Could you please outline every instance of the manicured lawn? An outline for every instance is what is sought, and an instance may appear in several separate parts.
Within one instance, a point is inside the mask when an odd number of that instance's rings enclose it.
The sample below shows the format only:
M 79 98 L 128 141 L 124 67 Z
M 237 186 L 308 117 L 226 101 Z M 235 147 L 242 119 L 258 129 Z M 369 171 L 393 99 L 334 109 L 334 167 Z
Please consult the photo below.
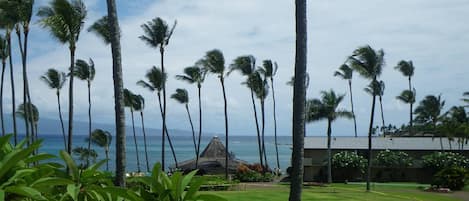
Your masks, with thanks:
M 303 200 L 365 200 L 395 201 L 408 200 L 436 200 L 440 201 L 461 200 L 451 194 L 443 194 L 424 192 L 418 189 L 418 184 L 405 184 L 398 183 L 389 185 L 387 184 L 374 184 L 372 192 L 365 192 L 364 184 L 358 183 L 353 184 L 334 184 L 328 187 L 305 187 L 303 193 Z M 244 187 L 242 185 L 238 191 L 229 191 L 209 192 L 223 197 L 230 201 L 252 201 L 256 200 L 277 201 L 283 201 L 288 200 L 289 188 L 287 185 L 259 186 L 248 185 Z

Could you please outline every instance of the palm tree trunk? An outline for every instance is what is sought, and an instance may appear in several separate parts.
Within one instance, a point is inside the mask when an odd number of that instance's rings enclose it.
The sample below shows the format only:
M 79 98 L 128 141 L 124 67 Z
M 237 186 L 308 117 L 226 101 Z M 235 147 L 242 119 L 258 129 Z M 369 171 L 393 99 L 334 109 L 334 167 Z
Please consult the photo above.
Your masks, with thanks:
M 380 108 L 382 123 L 383 133 L 384 137 L 386 135 L 385 130 L 386 132 L 385 128 L 385 125 L 384 114 L 382 102 L 382 96 L 379 96 Z
M 106 171 L 109 171 L 109 150 L 107 149 L 105 150 L 106 162 Z
M 261 99 L 261 112 L 262 118 L 261 116 L 262 124 L 261 130 L 262 138 L 262 146 L 264 161 L 265 166 L 268 171 L 269 167 L 267 157 L 265 146 L 265 104 L 263 99 Z
M 162 154 L 162 169 L 164 172 L 165 166 L 165 141 L 164 141 L 166 129 L 166 82 L 163 82 L 163 88 L 162 86 L 163 96 L 163 100 L 162 125 Z M 165 75 L 164 64 L 164 48 L 162 47 L 160 47 L 160 51 L 161 63 L 162 74 Z
M 223 74 L 221 75 L 220 76 L 220 80 L 222 88 L 224 104 L 224 108 L 225 124 L 225 144 L 226 148 L 225 151 L 225 179 L 227 179 L 228 181 L 229 163 L 229 158 L 230 154 L 229 149 L 229 144 L 228 125 L 228 120 L 227 103 L 225 87 L 224 82 Z
M 368 191 L 370 191 L 371 171 L 372 163 L 372 133 L 373 127 L 374 113 L 376 100 L 376 96 L 374 95 L 373 95 L 371 112 L 370 117 L 370 122 L 368 136 L 368 149 L 367 168 L 366 189 Z
M 168 142 L 170 146 L 171 152 L 172 150 L 173 160 L 174 158 L 176 169 L 178 166 L 178 164 L 176 156 L 173 145 L 168 132 L 167 127 L 165 127 L 165 130 L 164 130 L 168 139 Z M 158 92 L 158 96 L 160 111 L 163 116 L 163 108 L 161 102 L 162 104 L 161 97 L 161 96 Z M 164 140 L 163 138 L 162 145 L 163 146 L 164 144 Z
M 4 120 L 3 103 L 3 98 L 4 80 L 4 76 L 6 65 L 6 61 L 4 60 L 2 60 L 2 68 L 0 88 L 0 114 L 1 122 L 2 136 L 6 135 L 5 134 Z
M 332 183 L 332 161 L 331 144 L 331 126 L 332 122 L 329 118 L 328 120 L 327 137 L 327 152 L 328 160 L 327 165 L 328 177 L 327 179 L 328 183 Z
M 31 96 L 30 95 L 29 82 L 27 74 L 27 54 L 28 40 L 29 30 L 28 25 L 24 25 L 24 31 L 23 29 L 24 39 L 24 43 L 23 54 L 24 52 L 23 59 L 23 64 L 25 83 L 26 94 L 27 102 L 29 102 L 27 110 L 28 110 L 28 113 L 32 115 L 33 113 Z M 34 138 L 38 138 L 37 137 L 37 124 L 32 121 L 34 120 L 31 120 L 31 133 Z M 32 153 L 37 154 L 37 150 L 36 150 Z M 35 142 L 36 139 L 34 139 Z
M 305 87 L 306 80 L 307 52 L 307 0 L 295 0 L 296 43 L 295 64 L 295 77 L 293 95 L 292 140 L 293 144 L 291 161 L 292 162 L 291 181 L 289 197 L 289 201 L 301 201 L 301 196 L 303 184 L 303 163 L 304 149 L 305 119 L 306 85 Z
M 350 79 L 349 82 L 349 86 L 350 98 L 351 106 L 351 110 L 353 117 L 354 125 L 354 129 L 355 137 L 357 137 L 357 127 L 356 118 L 354 110 L 353 98 L 352 89 L 352 83 Z
M 277 129 L 276 112 L 276 103 L 275 94 L 273 78 L 271 77 L 272 94 L 273 104 L 273 110 L 274 128 L 274 139 L 276 155 L 277 169 L 280 170 L 280 166 L 278 150 L 277 133 Z
M 196 155 L 197 158 L 197 146 L 195 133 L 193 124 L 192 120 L 188 106 L 188 104 L 185 104 L 186 111 L 188 116 L 191 127 L 192 132 L 192 136 L 194 147 L 194 151 Z M 195 166 L 194 169 L 196 168 Z
M 254 114 L 256 127 L 257 135 L 258 144 L 259 154 L 260 163 L 262 168 L 263 173 L 264 171 L 263 155 L 262 144 L 261 139 L 258 122 L 257 117 L 257 111 L 255 103 L 254 94 L 253 90 L 251 88 L 251 99 L 252 101 Z
M 21 36 L 19 25 L 17 25 L 16 28 L 16 32 L 18 39 L 19 47 L 21 55 L 22 60 L 22 64 L 23 86 L 23 103 L 26 108 L 24 109 L 24 113 L 25 119 L 24 117 L 25 128 L 25 132 L 28 148 L 31 143 L 32 143 L 31 139 L 32 137 L 30 131 L 30 123 L 28 120 L 29 114 L 29 110 L 27 104 L 27 99 L 26 92 L 27 94 L 26 81 L 26 72 L 24 60 L 24 54 Z
M 10 76 L 11 85 L 12 101 L 12 110 L 13 128 L 14 142 L 15 146 L 17 145 L 18 141 L 17 133 L 16 114 L 15 94 L 14 74 L 13 71 L 12 53 L 11 44 L 11 32 L 9 31 L 8 30 L 6 36 L 8 47 L 9 58 Z
M 125 167 L 126 163 L 125 148 L 126 143 L 125 142 L 125 115 L 124 108 L 123 85 L 123 79 L 121 59 L 120 32 L 117 15 L 116 9 L 116 5 L 115 0 L 107 0 L 107 7 L 109 23 L 108 25 L 110 30 L 111 42 L 112 57 L 113 63 L 113 79 L 114 89 L 115 111 L 116 135 L 116 174 L 115 185 L 122 187 L 125 187 Z
M 62 132 L 64 144 L 64 149 L 67 150 L 67 143 L 65 131 L 64 126 L 62 115 L 61 108 L 60 97 L 60 93 L 59 88 L 56 93 L 57 95 L 57 101 L 58 105 L 59 117 L 61 125 Z
M 73 127 L 73 84 L 74 76 L 73 72 L 75 60 L 75 47 L 74 43 L 71 43 L 69 48 L 70 50 L 70 72 L 69 91 L 69 112 L 68 117 L 69 115 L 68 122 L 69 120 L 68 131 L 68 144 L 67 146 L 68 150 L 67 150 L 70 155 L 72 151 L 72 147 Z
M 144 146 L 145 154 L 146 164 L 147 172 L 150 172 L 150 168 L 149 163 L 147 147 L 147 142 L 145 129 L 144 122 L 144 118 L 143 113 L 144 112 L 140 111 L 141 121 L 142 129 L 144 140 Z
M 90 80 L 87 81 L 88 91 L 88 105 L 89 103 L 88 112 L 88 118 L 89 120 L 88 125 L 88 129 L 89 133 L 88 138 L 89 139 L 88 142 L 88 152 L 90 152 L 91 148 L 91 136 L 92 131 L 91 124 L 91 94 L 90 89 L 91 85 Z M 87 159 L 87 167 L 89 164 L 89 156 Z
M 410 114 L 409 127 L 410 125 L 409 130 L 409 135 L 412 136 L 413 124 L 413 104 L 411 101 L 410 106 Z M 408 79 L 409 83 L 409 89 L 412 93 L 411 82 L 411 77 L 410 75 Z M 415 96 L 414 94 L 414 98 L 415 100 Z
M 198 95 L 199 113 L 199 130 L 198 137 L 197 150 L 196 163 L 196 167 L 198 170 L 198 165 L 200 154 L 200 148 L 202 133 L 202 114 L 201 97 L 201 87 L 199 83 L 198 88 Z
M 134 118 L 132 106 L 130 106 L 131 117 L 132 123 L 133 136 L 135 148 L 137 164 L 137 171 L 140 172 L 141 172 L 140 165 L 139 154 L 137 141 L 136 136 L 134 121 Z

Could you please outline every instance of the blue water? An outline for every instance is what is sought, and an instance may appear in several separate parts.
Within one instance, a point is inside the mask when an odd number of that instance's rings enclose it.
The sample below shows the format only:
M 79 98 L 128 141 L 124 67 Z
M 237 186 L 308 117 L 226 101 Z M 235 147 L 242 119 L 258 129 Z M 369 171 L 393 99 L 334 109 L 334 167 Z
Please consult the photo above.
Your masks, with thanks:
M 234 153 L 237 158 L 252 163 L 259 163 L 257 139 L 257 136 L 230 136 L 229 151 Z M 177 158 L 179 162 L 195 158 L 194 146 L 191 136 L 175 136 L 171 137 Z M 280 167 L 284 172 L 290 163 L 291 153 L 291 137 L 285 136 L 278 136 L 278 142 Z M 63 137 L 58 135 L 44 135 L 40 137 L 44 139 L 40 152 L 44 152 L 56 155 L 64 148 Z M 150 168 L 153 167 L 153 164 L 161 161 L 161 140 L 160 136 L 147 136 L 147 146 L 150 164 Z M 137 171 L 137 162 L 133 136 L 126 137 L 126 156 L 127 164 L 126 171 Z M 266 136 L 265 143 L 269 165 L 272 168 L 276 167 L 275 145 L 273 136 Z M 144 149 L 143 136 L 137 136 L 138 152 L 140 160 L 140 167 L 143 172 L 146 168 Z M 169 146 L 166 140 L 165 160 L 167 168 L 175 163 Z M 110 160 L 109 162 L 110 170 L 113 170 L 115 166 L 115 139 L 113 139 L 110 149 Z M 73 143 L 73 147 L 83 146 L 87 148 L 86 136 L 74 136 Z M 201 152 L 202 152 L 213 136 L 203 136 L 201 142 Z M 98 161 L 105 158 L 104 150 L 98 147 L 92 146 L 98 153 Z M 224 137 L 220 136 L 220 140 L 224 141 Z M 53 161 L 60 161 L 59 158 Z M 102 168 L 104 170 L 105 164 Z

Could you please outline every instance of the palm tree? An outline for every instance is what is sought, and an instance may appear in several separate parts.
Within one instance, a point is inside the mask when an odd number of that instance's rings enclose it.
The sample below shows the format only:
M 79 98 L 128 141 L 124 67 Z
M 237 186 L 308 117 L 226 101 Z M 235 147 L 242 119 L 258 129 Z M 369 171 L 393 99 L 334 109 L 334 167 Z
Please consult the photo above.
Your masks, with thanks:
M 355 137 L 357 137 L 357 130 L 356 117 L 354 111 L 354 110 L 352 87 L 353 69 L 349 66 L 346 64 L 342 64 L 339 68 L 339 70 L 334 72 L 334 76 L 336 76 L 341 78 L 344 80 L 348 81 L 349 91 L 350 95 L 351 111 L 353 115 L 354 127 Z
M 26 122 L 27 120 L 29 124 L 33 125 L 33 130 L 34 128 L 35 133 L 37 133 L 39 117 L 39 112 L 37 108 L 34 104 L 30 103 L 25 104 L 23 103 L 19 105 L 16 112 L 19 117 L 25 119 Z M 37 138 L 37 136 L 33 135 L 31 137 L 32 141 L 36 140 Z M 32 108 L 32 113 L 29 113 L 27 112 L 28 108 Z
M 6 65 L 6 61 L 9 56 L 8 53 L 8 45 L 6 40 L 0 34 L 0 57 L 2 64 L 2 69 L 0 87 L 0 114 L 1 122 L 2 136 L 6 135 L 5 134 L 4 120 L 3 103 L 4 76 Z
M 150 172 L 149 160 L 147 148 L 147 141 L 144 123 L 143 109 L 145 108 L 145 101 L 142 95 L 137 94 L 139 95 L 135 95 L 134 98 L 135 100 L 133 101 L 134 105 L 133 106 L 134 110 L 140 112 L 141 121 L 143 137 L 144 141 L 144 147 L 146 164 L 146 168 L 147 172 Z
M 247 79 L 256 71 L 255 68 L 255 59 L 252 55 L 248 55 L 246 56 L 240 56 L 236 58 L 230 66 L 230 68 L 228 74 L 228 76 L 231 72 L 235 71 L 239 71 L 242 75 L 247 77 Z M 259 157 L 260 163 L 263 169 L 264 169 L 265 165 L 264 167 L 262 144 L 261 137 L 257 115 L 257 111 L 254 96 L 254 89 L 249 87 L 249 84 L 248 87 L 250 89 L 251 95 L 251 99 L 253 107 L 254 116 L 256 128 L 258 145 L 259 153 Z
M 187 90 L 185 89 L 178 88 L 175 93 L 171 95 L 171 99 L 172 98 L 178 102 L 185 105 L 185 107 L 188 117 L 192 132 L 192 136 L 194 147 L 194 152 L 196 155 L 197 158 L 197 146 L 195 133 L 193 124 L 191 116 L 189 109 L 188 102 L 189 104 L 189 98 Z
M 75 156 L 78 156 L 78 159 L 83 162 L 79 165 L 79 168 L 84 169 L 88 168 L 89 164 L 88 161 L 91 159 L 93 163 L 97 160 L 96 159 L 98 156 L 97 152 L 93 149 L 90 149 L 92 150 L 82 147 L 77 147 L 72 150 L 72 151 Z
M 373 82 L 373 81 L 364 89 L 368 94 L 377 96 L 379 97 L 380 107 L 381 117 L 382 123 L 382 127 L 383 129 L 385 128 L 385 124 L 384 117 L 382 101 L 382 97 L 384 94 L 385 85 L 383 81 L 379 81 Z M 385 135 L 385 131 L 383 130 L 383 134 Z
M 52 0 L 47 7 L 41 7 L 39 10 L 37 15 L 41 17 L 40 23 L 44 28 L 48 29 L 55 38 L 62 43 L 68 43 L 70 54 L 70 67 L 69 98 L 69 115 L 68 122 L 69 120 L 68 131 L 68 153 L 71 154 L 73 130 L 73 81 L 74 75 L 73 71 L 75 68 L 75 55 L 76 45 L 87 13 L 85 5 L 81 0 L 75 0 L 71 1 L 65 0 Z
M 95 68 L 94 61 L 90 58 L 88 64 L 86 61 L 79 59 L 76 61 L 75 68 L 73 71 L 74 74 L 78 79 L 83 80 L 87 82 L 88 94 L 88 105 L 89 103 L 88 112 L 88 117 L 89 123 L 88 121 L 89 134 L 89 138 L 91 138 L 92 129 L 91 126 L 91 83 L 93 80 L 95 76 Z M 88 149 L 91 149 L 91 141 L 88 141 Z M 87 166 L 89 163 L 89 161 L 87 161 Z
M 122 187 L 125 187 L 125 167 L 126 163 L 125 134 L 125 115 L 124 108 L 123 85 L 123 79 L 121 57 L 120 35 L 120 31 L 117 14 L 115 0 L 106 0 L 107 3 L 108 23 L 109 32 L 112 55 L 113 65 L 113 75 L 115 110 L 116 134 L 116 174 L 115 185 Z
M 295 0 L 295 21 L 296 35 L 295 68 L 295 78 L 293 90 L 293 107 L 292 130 L 293 143 L 292 152 L 292 164 L 291 181 L 289 197 L 289 201 L 301 201 L 301 193 L 303 185 L 303 152 L 304 146 L 305 124 L 305 113 L 306 91 L 306 80 L 307 54 L 307 7 L 306 0 Z
M 435 132 L 437 124 L 441 120 L 442 116 L 441 113 L 443 108 L 445 104 L 445 101 L 441 99 L 441 95 L 436 96 L 432 95 L 428 95 L 422 100 L 420 102 L 414 112 L 417 115 L 415 121 L 418 123 L 423 124 L 427 124 L 431 125 L 434 131 Z M 440 143 L 442 151 L 443 151 L 443 146 L 442 137 L 440 134 Z
M 96 36 L 97 36 L 102 39 L 105 44 L 107 45 L 111 43 L 111 35 L 109 25 L 109 17 L 107 16 L 103 16 L 92 24 L 87 30 L 88 32 L 92 32 L 96 34 Z M 119 32 L 120 34 L 120 29 Z
M 140 36 L 139 38 L 152 48 L 159 48 L 162 74 L 166 74 L 164 67 L 164 55 L 165 49 L 168 44 L 177 23 L 175 21 L 173 27 L 169 28 L 167 23 L 161 18 L 157 17 L 150 21 L 145 24 L 141 25 L 145 35 Z M 162 163 L 162 169 L 164 170 L 165 166 L 164 165 L 164 134 L 166 131 L 166 88 L 165 83 L 167 82 L 162 82 L 163 99 L 162 120 Z
M 161 94 L 162 89 L 163 91 L 164 82 L 165 84 L 167 78 L 166 74 L 162 72 L 163 71 L 159 69 L 154 66 L 146 73 L 148 74 L 145 75 L 148 80 L 148 82 L 141 80 L 137 82 L 137 85 L 139 85 L 147 89 L 152 92 L 156 92 L 158 99 L 159 106 L 162 119 L 164 118 L 164 110 L 162 105 Z M 168 142 L 170 146 L 175 163 L 176 167 L 178 167 L 178 164 L 176 156 L 172 142 L 166 126 L 163 127 L 164 131 L 162 134 L 162 167 L 164 170 L 165 156 L 164 152 L 165 146 L 165 132 L 168 139 Z
M 100 129 L 96 129 L 92 131 L 91 138 L 87 138 L 86 141 L 90 142 L 95 145 L 104 149 L 105 153 L 106 160 L 106 171 L 109 171 L 109 159 L 110 161 L 109 154 L 110 147 L 112 140 L 112 136 L 110 132 Z M 91 151 L 89 148 L 88 151 Z
M 332 90 L 329 91 L 321 91 L 321 99 L 313 99 L 307 101 L 307 105 L 306 112 L 307 110 L 306 118 L 306 122 L 318 121 L 323 119 L 327 119 L 328 124 L 327 131 L 327 141 L 328 169 L 328 183 L 332 183 L 332 161 L 331 144 L 332 124 L 336 119 L 341 117 L 348 118 L 352 118 L 354 113 L 344 110 L 337 110 L 337 108 L 342 101 L 344 100 L 345 94 L 340 94 L 338 95 Z
M 57 100 L 58 106 L 59 118 L 60 120 L 62 133 L 63 137 L 64 145 L 65 150 L 67 150 L 67 144 L 65 130 L 62 116 L 60 100 L 60 91 L 65 83 L 66 81 L 66 75 L 64 72 L 60 72 L 55 69 L 51 68 L 42 76 L 39 78 L 47 84 L 49 88 L 57 90 L 56 91 Z
M 398 65 L 394 68 L 399 71 L 406 77 L 408 77 L 408 90 L 411 91 L 412 91 L 412 89 L 415 91 L 415 89 L 413 89 L 411 83 L 412 76 L 414 75 L 414 69 L 413 62 L 411 61 L 406 61 L 402 60 L 397 64 Z M 410 102 L 408 103 L 410 107 L 410 111 L 409 128 L 409 134 L 412 135 L 413 121 L 413 117 L 412 113 L 413 109 L 413 104 L 415 101 L 414 99 L 414 102 Z
M 415 102 L 416 93 L 415 89 L 411 90 L 406 90 L 402 91 L 400 95 L 396 97 L 399 100 L 406 104 L 410 104 L 411 105 L 410 107 L 411 109 L 409 113 L 410 119 L 409 123 L 410 129 L 409 127 L 409 132 L 410 136 L 412 134 L 411 129 L 412 131 L 412 124 L 413 120 L 412 117 L 413 115 L 412 106 Z
M 206 70 L 206 72 L 211 73 L 218 75 L 222 89 L 224 104 L 225 129 L 225 147 L 226 145 L 225 154 L 225 178 L 229 177 L 228 176 L 228 169 L 229 147 L 229 136 L 228 131 L 229 133 L 228 117 L 227 102 L 225 86 L 225 81 L 224 83 L 225 77 L 225 60 L 223 54 L 220 50 L 214 49 L 215 50 L 208 51 L 204 57 L 200 61 L 200 62 Z
M 280 170 L 280 166 L 278 150 L 277 135 L 277 131 L 276 110 L 276 103 L 273 77 L 277 74 L 278 66 L 276 62 L 272 63 L 272 61 L 270 60 L 264 60 L 263 63 L 262 67 L 259 71 L 264 75 L 265 79 L 270 79 L 272 90 L 273 109 L 274 129 L 274 141 L 275 145 L 277 170 Z
M 196 84 L 198 91 L 199 114 L 199 129 L 197 146 L 196 157 L 196 168 L 198 168 L 198 163 L 200 152 L 200 147 L 202 132 L 202 116 L 201 95 L 201 90 L 202 84 L 204 81 L 206 73 L 205 69 L 202 68 L 198 66 L 193 66 L 189 67 L 184 68 L 184 75 L 176 75 L 176 78 L 183 81 L 187 82 L 190 84 Z
M 129 108 L 131 116 L 132 124 L 133 135 L 135 150 L 136 153 L 137 167 L 138 172 L 141 172 L 140 165 L 139 154 L 137 141 L 136 136 L 134 118 L 134 114 L 133 116 L 135 101 L 136 100 L 135 97 L 136 95 L 131 92 L 130 90 L 126 89 L 124 89 L 124 105 Z
M 469 104 L 469 90 L 468 92 L 464 92 L 463 94 L 463 98 L 461 99 L 464 103 Z M 465 105 L 464 107 L 469 107 L 469 105 Z
M 382 69 L 384 65 L 384 51 L 380 50 L 376 51 L 368 45 L 360 47 L 354 51 L 352 56 L 349 57 L 348 61 L 353 70 L 357 71 L 360 75 L 366 79 L 370 80 L 374 83 L 377 83 L 377 78 L 381 75 Z M 372 146 L 372 137 L 373 127 L 374 113 L 376 101 L 376 95 L 374 92 L 372 95 L 372 103 L 371 108 L 370 121 L 368 135 L 368 156 L 367 163 L 368 161 L 367 174 L 367 181 L 366 190 L 369 191 L 370 189 L 371 172 Z

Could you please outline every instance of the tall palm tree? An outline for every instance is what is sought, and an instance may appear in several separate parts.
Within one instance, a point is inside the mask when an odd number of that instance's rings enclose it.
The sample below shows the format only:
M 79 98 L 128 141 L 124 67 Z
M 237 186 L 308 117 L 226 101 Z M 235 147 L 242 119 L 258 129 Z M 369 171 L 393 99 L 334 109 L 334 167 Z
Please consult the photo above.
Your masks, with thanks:
M 75 68 L 75 55 L 76 45 L 87 13 L 85 5 L 81 0 L 74 0 L 70 1 L 66 0 L 51 0 L 48 6 L 39 8 L 37 15 L 41 17 L 40 24 L 51 32 L 52 36 L 62 43 L 68 43 L 70 54 L 70 66 L 69 97 L 69 109 L 68 142 L 67 151 L 71 155 L 73 130 L 73 85 L 74 75 L 73 71 Z
M 35 133 L 37 133 L 39 118 L 39 112 L 37 108 L 34 104 L 30 103 L 25 104 L 23 103 L 19 105 L 16 112 L 19 117 L 24 119 L 30 123 L 35 131 Z M 33 135 L 32 134 L 31 138 L 33 141 L 37 139 L 37 136 Z M 27 108 L 32 108 L 32 113 L 28 113 L 27 110 L 30 110 Z
M 66 81 L 66 75 L 64 72 L 60 72 L 55 69 L 51 68 L 44 74 L 44 75 L 40 77 L 41 80 L 45 82 L 48 86 L 50 88 L 56 90 L 57 101 L 58 107 L 59 117 L 61 125 L 61 129 L 63 137 L 64 145 L 64 149 L 67 150 L 67 143 L 64 125 L 62 116 L 60 98 L 60 91 L 65 83 Z
M 137 171 L 140 172 L 141 172 L 140 165 L 139 154 L 137 141 L 136 136 L 135 128 L 134 117 L 133 113 L 134 113 L 135 98 L 135 94 L 133 94 L 130 90 L 126 89 L 124 89 L 124 105 L 129 108 L 131 116 L 132 124 L 133 135 L 135 150 L 136 154 L 137 166 Z
M 397 64 L 398 65 L 394 68 L 399 71 L 406 77 L 408 77 L 408 90 L 411 91 L 412 91 L 412 89 L 415 91 L 415 89 L 413 89 L 411 83 L 412 76 L 414 75 L 414 71 L 415 69 L 412 61 L 406 61 L 402 60 Z M 413 117 L 412 113 L 413 109 L 413 104 L 415 101 L 414 99 L 414 102 L 410 102 L 408 103 L 410 107 L 410 111 L 409 128 L 409 134 L 412 135 L 413 121 Z
M 110 132 L 100 129 L 96 129 L 92 131 L 91 138 L 87 138 L 86 141 L 88 141 L 95 145 L 100 147 L 104 149 L 105 153 L 106 160 L 106 171 L 109 171 L 109 159 L 110 161 L 109 154 L 110 147 L 112 140 L 112 136 Z
M 175 93 L 171 95 L 171 98 L 175 99 L 178 102 L 185 105 L 186 112 L 188 116 L 188 117 L 192 132 L 192 136 L 194 148 L 194 152 L 196 155 L 197 158 L 197 146 L 195 132 L 191 116 L 189 109 L 188 102 L 189 104 L 189 98 L 187 90 L 185 89 L 178 88 Z
M 373 81 L 364 89 L 368 94 L 377 96 L 379 97 L 380 109 L 382 124 L 382 128 L 384 129 L 385 127 L 384 114 L 383 110 L 382 97 L 384 94 L 385 85 L 383 81 L 377 81 L 375 82 Z M 385 135 L 384 131 L 383 129 L 383 134 Z
M 272 89 L 273 111 L 274 127 L 274 141 L 275 145 L 276 157 L 277 170 L 281 169 L 280 168 L 279 156 L 278 151 L 277 134 L 277 130 L 276 109 L 276 103 L 274 85 L 274 81 L 273 77 L 277 74 L 278 66 L 276 62 L 272 62 L 271 60 L 264 60 L 263 63 L 262 67 L 259 71 L 264 75 L 265 79 L 270 79 L 270 81 Z
M 229 177 L 228 176 L 228 160 L 230 155 L 229 152 L 229 133 L 228 135 L 229 130 L 228 117 L 227 102 L 225 86 L 225 82 L 224 82 L 226 74 L 225 73 L 225 60 L 222 52 L 218 49 L 214 49 L 207 52 L 205 56 L 200 61 L 204 68 L 206 69 L 207 73 L 212 73 L 217 75 L 220 81 L 222 89 L 224 104 L 225 129 L 225 147 L 226 145 L 225 154 L 225 178 Z
M 79 59 L 76 61 L 75 68 L 73 71 L 74 74 L 78 79 L 83 80 L 87 82 L 88 94 L 88 105 L 89 103 L 88 112 L 88 120 L 89 120 L 88 124 L 89 132 L 89 136 L 87 137 L 91 138 L 92 128 L 91 121 L 92 123 L 91 116 L 91 83 L 93 80 L 95 76 L 95 68 L 94 61 L 90 58 L 88 64 L 86 61 Z M 91 149 L 91 141 L 88 141 L 88 149 Z M 89 163 L 89 161 L 87 161 L 87 166 Z
M 132 102 L 134 103 L 133 107 L 135 111 L 140 112 L 141 123 L 143 136 L 144 142 L 144 150 L 145 154 L 146 168 L 147 172 L 150 172 L 150 168 L 148 156 L 147 142 L 146 133 L 144 123 L 144 119 L 143 110 L 145 107 L 145 101 L 142 95 L 137 94 L 139 95 L 135 95 L 134 98 L 135 100 Z
M 2 69 L 0 87 L 0 112 L 1 126 L 2 136 L 6 135 L 5 134 L 4 120 L 3 103 L 3 98 L 4 80 L 4 76 L 6 65 L 6 61 L 9 56 L 8 53 L 8 45 L 6 40 L 0 34 L 0 57 L 2 64 Z
M 96 35 L 97 36 L 102 39 L 103 42 L 107 45 L 111 43 L 111 35 L 109 25 L 109 18 L 107 15 L 102 17 L 93 23 L 87 30 L 89 32 L 95 33 Z
M 334 76 L 336 76 L 341 78 L 344 80 L 348 81 L 349 91 L 350 95 L 351 111 L 353 115 L 355 137 L 357 137 L 357 129 L 356 118 L 354 110 L 353 98 L 352 87 L 353 69 L 349 66 L 346 64 L 342 64 L 339 68 L 339 70 L 334 72 Z
M 164 66 L 164 55 L 165 49 L 168 44 L 177 23 L 175 21 L 173 27 L 169 28 L 167 23 L 161 18 L 158 17 L 153 19 L 145 24 L 141 25 L 145 35 L 140 36 L 139 38 L 152 48 L 159 48 L 162 74 L 166 74 Z M 164 136 L 167 129 L 166 126 L 166 88 L 165 83 L 167 82 L 162 82 L 163 99 L 162 124 L 162 144 L 163 142 L 162 149 L 162 169 L 164 170 L 165 166 L 164 165 Z
M 147 73 L 145 76 L 148 80 L 148 82 L 141 80 L 137 82 L 137 85 L 139 85 L 147 89 L 151 92 L 156 92 L 158 99 L 159 106 L 162 119 L 164 118 L 164 110 L 162 105 L 161 94 L 162 89 L 163 91 L 164 82 L 165 84 L 167 78 L 166 74 L 162 72 L 162 70 L 153 66 Z M 166 126 L 165 126 L 161 129 L 164 129 L 164 132 L 162 134 L 162 153 L 164 153 L 165 145 L 165 132 L 168 139 L 168 142 L 170 146 L 175 163 L 176 167 L 178 167 L 178 164 L 176 156 L 172 142 Z M 162 154 L 162 167 L 164 170 L 165 158 L 165 154 Z
M 125 115 L 124 108 L 123 85 L 123 79 L 121 57 L 120 35 L 120 31 L 117 14 L 116 8 L 116 4 L 115 0 L 106 0 L 107 4 L 108 21 L 109 37 L 111 46 L 113 65 L 113 75 L 115 110 L 116 136 L 116 178 L 114 182 L 117 186 L 125 187 L 125 167 L 126 163 L 125 134 Z
M 292 164 L 291 181 L 289 197 L 289 201 L 300 201 L 303 184 L 303 159 L 304 149 L 305 121 L 306 84 L 305 86 L 306 81 L 307 53 L 307 5 L 306 0 L 295 0 L 295 28 L 296 32 L 295 71 L 294 77 L 296 78 L 294 82 L 293 93 L 292 138 L 293 145 L 292 152 Z
M 385 63 L 384 60 L 384 51 L 380 50 L 376 51 L 368 45 L 367 45 L 354 50 L 353 55 L 349 57 L 348 61 L 349 65 L 363 77 L 366 79 L 370 80 L 374 83 L 377 83 L 377 78 L 381 75 L 382 69 Z M 373 127 L 374 113 L 376 101 L 376 95 L 374 92 L 372 95 L 372 103 L 371 108 L 370 121 L 368 133 L 368 157 L 367 161 L 368 165 L 367 170 L 367 181 L 366 190 L 369 191 L 370 189 L 372 152 L 372 137 Z
M 230 68 L 228 72 L 228 75 L 234 71 L 239 71 L 243 76 L 247 77 L 247 79 L 256 71 L 255 62 L 256 62 L 254 56 L 250 55 L 245 55 L 247 56 L 240 56 L 236 58 L 230 66 Z M 264 168 L 263 154 L 261 136 L 257 114 L 257 110 L 254 97 L 254 89 L 249 87 L 249 85 L 247 85 L 250 90 L 251 94 L 251 99 L 253 107 L 254 116 L 256 128 L 258 145 L 260 163 L 264 170 Z
M 414 112 L 416 115 L 415 121 L 418 123 L 423 124 L 431 125 L 434 131 L 435 132 L 437 124 L 441 119 L 443 115 L 441 114 L 444 106 L 445 105 L 445 101 L 441 99 L 441 95 L 436 96 L 432 95 L 427 95 L 424 99 L 420 101 Z M 439 139 L 440 137 L 440 143 L 442 151 L 443 151 L 443 146 L 442 137 L 440 134 Z
M 176 79 L 184 81 L 190 84 L 196 84 L 198 91 L 199 114 L 199 129 L 197 146 L 196 157 L 196 168 L 198 168 L 198 163 L 200 152 L 200 146 L 202 134 L 202 114 L 201 95 L 201 91 L 202 83 L 204 82 L 206 73 L 205 69 L 198 66 L 193 66 L 189 67 L 184 68 L 184 74 L 182 75 L 176 75 Z
M 416 93 L 415 89 L 411 90 L 406 90 L 402 91 L 400 95 L 396 97 L 399 100 L 406 104 L 408 104 L 413 105 L 415 102 Z M 410 106 L 411 109 L 409 113 L 410 118 L 409 125 L 410 126 L 409 131 L 411 131 L 412 128 L 411 128 L 413 124 L 411 123 L 413 122 L 412 117 L 413 115 L 412 106 Z M 410 136 L 412 133 L 412 132 L 409 132 Z
M 306 112 L 307 110 L 306 118 L 306 122 L 311 122 L 326 119 L 328 124 L 327 131 L 327 148 L 328 162 L 327 166 L 328 170 L 328 175 L 327 179 L 328 183 L 332 183 L 332 161 L 331 144 L 332 124 L 336 119 L 341 117 L 348 118 L 353 118 L 353 113 L 349 111 L 343 110 L 338 110 L 337 108 L 342 101 L 344 100 L 345 94 L 340 94 L 338 95 L 332 90 L 329 91 L 321 91 L 321 99 L 313 99 L 307 101 L 307 105 Z

